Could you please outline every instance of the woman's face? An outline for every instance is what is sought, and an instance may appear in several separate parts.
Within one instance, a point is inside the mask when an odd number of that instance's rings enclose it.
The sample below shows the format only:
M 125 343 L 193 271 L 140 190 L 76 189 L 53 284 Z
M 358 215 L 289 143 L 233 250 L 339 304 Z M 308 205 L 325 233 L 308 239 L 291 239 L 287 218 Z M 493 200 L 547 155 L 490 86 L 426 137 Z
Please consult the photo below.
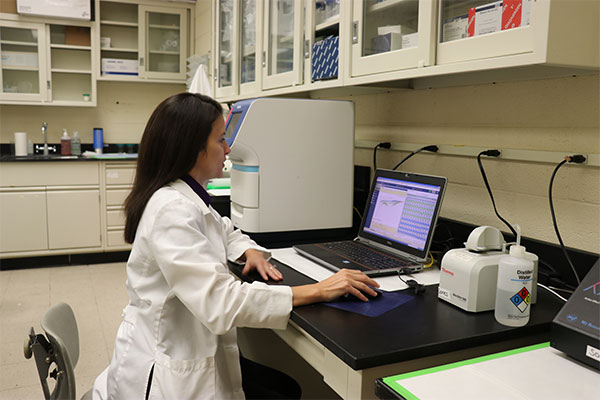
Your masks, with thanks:
M 189 174 L 202 184 L 211 179 L 222 177 L 225 159 L 225 157 L 231 150 L 225 140 L 224 118 L 220 117 L 212 124 L 212 130 L 207 141 L 206 149 L 199 154 L 196 164 Z

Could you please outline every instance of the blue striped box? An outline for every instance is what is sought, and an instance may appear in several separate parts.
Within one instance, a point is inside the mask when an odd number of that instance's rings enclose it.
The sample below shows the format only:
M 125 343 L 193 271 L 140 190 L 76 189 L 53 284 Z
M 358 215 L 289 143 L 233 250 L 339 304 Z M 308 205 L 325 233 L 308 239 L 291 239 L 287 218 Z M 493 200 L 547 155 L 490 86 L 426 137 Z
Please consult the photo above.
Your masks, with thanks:
M 337 78 L 338 74 L 338 60 L 339 56 L 338 52 L 339 36 L 330 36 L 313 44 L 312 59 L 312 79 L 313 81 Z

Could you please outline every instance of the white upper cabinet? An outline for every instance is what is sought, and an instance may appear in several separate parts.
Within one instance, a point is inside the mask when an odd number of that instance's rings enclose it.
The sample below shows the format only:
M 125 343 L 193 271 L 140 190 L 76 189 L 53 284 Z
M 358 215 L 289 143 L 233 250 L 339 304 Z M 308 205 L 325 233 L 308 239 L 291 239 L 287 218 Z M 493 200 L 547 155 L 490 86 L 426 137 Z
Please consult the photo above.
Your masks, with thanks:
M 506 65 L 528 65 L 539 63 L 554 65 L 584 67 L 598 67 L 599 2 L 586 0 L 507 0 L 492 2 L 488 0 L 442 0 L 439 4 L 439 22 L 440 32 L 437 45 L 437 65 L 474 61 L 488 61 L 503 67 L 500 56 Z
M 139 68 L 140 76 L 150 78 L 184 80 L 186 76 L 187 38 L 187 11 L 183 9 L 173 9 L 161 7 L 139 6 L 139 19 L 140 23 L 139 36 L 140 49 Z
M 218 36 L 215 40 L 217 96 L 222 101 L 233 101 L 263 95 L 276 95 L 354 85 L 371 85 L 398 87 L 408 85 L 415 89 L 503 81 L 569 76 L 573 74 L 599 73 L 599 25 L 600 1 L 579 0 L 504 0 L 493 2 L 485 0 L 216 0 L 218 11 Z M 337 53 L 337 72 L 335 62 L 318 63 Z
M 304 60 L 304 82 L 315 87 L 329 87 L 342 85 L 345 64 L 341 61 L 349 49 L 346 19 L 349 10 L 352 6 L 352 2 L 341 0 L 306 0 L 305 17 L 305 34 L 303 54 Z
M 0 79 L 1 85 L 0 100 L 32 101 L 40 102 L 47 99 L 47 71 L 46 67 L 45 28 L 43 24 L 24 23 L 7 21 L 0 21 L 0 51 L 1 55 L 0 64 Z
M 239 73 L 240 94 L 251 94 L 259 92 L 261 88 L 262 79 L 262 75 L 260 74 L 262 62 L 261 57 L 263 46 L 262 39 L 263 13 L 263 2 L 258 0 L 241 0 L 239 3 L 240 21 L 239 25 L 240 29 L 240 46 L 236 53 L 240 56 Z
M 137 81 L 142 80 L 167 81 L 186 81 L 186 60 L 188 53 L 188 8 L 171 4 L 163 6 L 154 1 L 151 5 L 102 0 L 97 7 L 100 23 L 99 45 L 100 61 L 99 80 L 120 80 Z
M 2 55 L 0 63 L 0 80 L 1 84 L 0 99 L 5 104 L 44 104 L 75 106 L 92 106 L 96 104 L 96 88 L 93 72 L 94 57 L 91 45 L 93 26 L 88 23 L 83 26 L 67 25 L 60 23 L 47 24 L 18 21 L 0 20 L 0 51 Z
M 217 19 L 216 64 L 215 72 L 216 92 L 216 97 L 238 95 L 239 75 L 239 66 L 238 49 L 240 48 L 239 41 L 239 27 L 240 23 L 239 12 L 239 1 L 231 0 L 219 0 L 217 3 Z
M 260 93 L 262 77 L 261 72 L 262 37 L 263 3 L 259 0 L 219 0 L 216 4 L 217 26 L 216 45 L 216 64 L 215 68 L 216 96 L 220 97 L 233 96 L 241 94 Z
M 433 0 L 355 0 L 352 17 L 352 38 L 351 76 L 353 77 L 405 69 L 428 66 L 434 64 L 434 48 L 431 43 L 435 30 L 435 9 Z
M 262 85 L 263 89 L 270 89 L 298 85 L 302 84 L 302 59 L 304 43 L 304 21 L 303 17 L 304 5 L 304 0 L 266 0 L 264 6 L 264 39 L 263 61 L 262 65 L 263 81 Z

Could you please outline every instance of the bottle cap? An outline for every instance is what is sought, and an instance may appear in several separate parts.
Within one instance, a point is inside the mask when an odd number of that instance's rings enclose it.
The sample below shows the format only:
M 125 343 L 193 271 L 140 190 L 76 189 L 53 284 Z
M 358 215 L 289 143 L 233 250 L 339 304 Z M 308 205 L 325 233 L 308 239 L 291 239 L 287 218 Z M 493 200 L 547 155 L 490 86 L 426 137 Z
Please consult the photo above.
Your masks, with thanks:
M 511 246 L 510 249 L 509 253 L 511 256 L 523 258 L 525 257 L 525 247 L 520 245 L 521 235 L 521 231 L 520 227 L 517 223 L 515 226 L 516 234 L 517 232 L 516 244 Z
M 77 137 L 78 135 L 78 131 L 74 131 L 73 136 Z
M 68 136 L 67 129 L 65 128 L 63 128 L 63 137 L 67 137 Z

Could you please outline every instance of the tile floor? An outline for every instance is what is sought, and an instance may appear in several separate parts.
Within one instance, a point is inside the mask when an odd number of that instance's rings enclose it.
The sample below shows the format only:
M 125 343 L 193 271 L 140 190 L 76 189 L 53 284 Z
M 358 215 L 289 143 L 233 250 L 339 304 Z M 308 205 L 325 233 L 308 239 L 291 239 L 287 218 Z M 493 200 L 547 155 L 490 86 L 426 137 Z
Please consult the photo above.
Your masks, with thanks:
M 68 303 L 73 309 L 78 323 L 80 340 L 80 357 L 75 370 L 78 398 L 91 388 L 95 377 L 107 366 L 112 355 L 115 336 L 121 320 L 121 313 L 128 299 L 125 289 L 125 262 L 118 263 L 39 268 L 16 270 L 0 271 L 0 371 L 0 400 L 16 400 L 43 399 L 43 394 L 33 359 L 25 359 L 23 353 L 23 345 L 30 328 L 34 327 L 36 333 L 41 333 L 40 322 L 43 313 L 52 305 L 60 301 Z

